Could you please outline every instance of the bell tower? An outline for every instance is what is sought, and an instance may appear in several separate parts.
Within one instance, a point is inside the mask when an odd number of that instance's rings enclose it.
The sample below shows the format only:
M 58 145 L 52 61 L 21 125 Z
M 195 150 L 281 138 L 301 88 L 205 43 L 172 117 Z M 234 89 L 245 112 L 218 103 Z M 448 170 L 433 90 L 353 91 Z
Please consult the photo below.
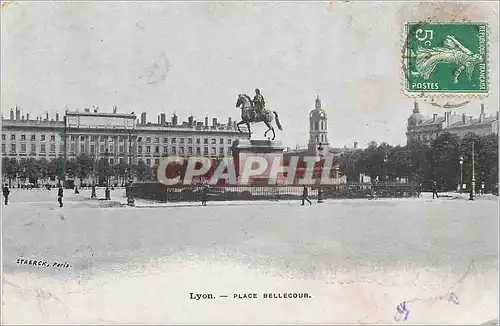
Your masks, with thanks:
M 327 117 L 326 113 L 322 108 L 322 104 L 318 94 L 315 103 L 315 108 L 310 112 L 309 117 L 310 126 L 309 135 L 309 142 L 308 146 L 310 151 L 316 151 L 321 142 L 322 147 L 327 148 L 329 144 L 328 139 L 328 130 Z

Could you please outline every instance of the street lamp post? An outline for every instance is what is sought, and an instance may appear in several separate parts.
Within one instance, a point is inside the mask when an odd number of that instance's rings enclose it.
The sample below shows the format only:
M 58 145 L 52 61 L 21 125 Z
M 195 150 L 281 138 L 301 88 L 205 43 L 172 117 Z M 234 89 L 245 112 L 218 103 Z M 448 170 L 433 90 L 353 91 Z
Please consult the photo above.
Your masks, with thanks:
M 463 177 L 463 164 L 464 160 L 462 155 L 461 154 L 459 162 L 460 164 L 460 181 L 459 190 L 460 194 L 462 193 Z
M 474 142 L 472 142 L 472 176 L 471 185 L 470 196 L 469 200 L 474 200 L 475 196 L 475 166 L 474 147 Z
M 135 201 L 131 192 L 132 192 L 132 163 L 132 154 L 131 152 L 132 148 L 131 144 L 132 138 L 131 134 L 129 131 L 128 138 L 128 162 L 129 160 L 127 177 L 128 177 L 126 189 L 127 203 L 128 206 L 135 206 Z
M 106 148 L 105 155 L 105 167 L 104 165 L 105 171 L 106 183 L 105 194 L 105 198 L 106 200 L 110 200 L 110 192 L 109 188 L 110 180 L 110 171 L 111 167 L 109 163 L 109 158 L 110 154 L 108 150 L 108 148 Z
M 383 158 L 385 170 L 385 179 L 387 183 L 388 180 L 388 175 L 387 168 L 388 156 L 386 152 L 384 155 L 384 160 Z
M 318 194 L 317 201 L 318 203 L 322 203 L 323 201 L 323 194 L 321 186 L 321 178 L 318 187 Z M 324 149 L 320 141 L 318 148 L 317 147 L 320 158 L 320 162 L 323 157 L 323 151 Z M 324 168 L 323 166 L 322 168 Z

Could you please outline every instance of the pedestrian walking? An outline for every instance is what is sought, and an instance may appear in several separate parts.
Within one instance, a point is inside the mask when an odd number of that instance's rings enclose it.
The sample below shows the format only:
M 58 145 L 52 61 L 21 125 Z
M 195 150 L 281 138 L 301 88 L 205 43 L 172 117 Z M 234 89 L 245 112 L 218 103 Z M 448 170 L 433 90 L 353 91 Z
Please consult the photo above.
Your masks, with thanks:
M 433 193 L 433 200 L 436 196 L 436 198 L 439 198 L 439 196 L 437 192 L 437 185 L 435 181 L 434 180 L 432 189 Z
M 304 205 L 306 200 L 311 206 L 312 204 L 308 197 L 308 189 L 305 185 L 303 188 L 302 199 L 302 204 L 300 205 Z
M 62 186 L 60 186 L 58 192 L 58 200 L 60 207 L 63 207 L 63 190 Z
M 4 200 L 5 205 L 8 205 L 8 199 L 10 192 L 8 185 L 9 184 L 5 184 L 5 185 L 2 190 L 5 201 Z
M 323 203 L 324 200 L 323 191 L 321 187 L 318 188 L 318 193 L 317 202 L 319 203 Z
M 94 183 L 91 188 L 91 198 L 95 198 L 97 197 L 96 194 L 96 187 Z
M 207 205 L 208 197 L 208 185 L 203 185 L 202 192 L 202 205 L 205 206 Z

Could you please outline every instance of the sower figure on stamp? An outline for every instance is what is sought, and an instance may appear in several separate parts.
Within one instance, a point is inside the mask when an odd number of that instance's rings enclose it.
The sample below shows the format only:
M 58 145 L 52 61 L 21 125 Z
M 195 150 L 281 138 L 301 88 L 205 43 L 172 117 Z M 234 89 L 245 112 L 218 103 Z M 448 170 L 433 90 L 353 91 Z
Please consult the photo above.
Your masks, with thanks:
M 63 207 L 63 190 L 62 186 L 60 186 L 58 192 L 58 200 L 60 207 Z
M 4 185 L 2 192 L 3 190 L 3 195 L 5 199 L 5 205 L 8 205 L 8 197 L 10 193 L 10 191 L 7 184 L 5 184 L 5 187 Z
M 438 65 L 444 63 L 451 63 L 457 66 L 453 73 L 453 83 L 458 83 L 458 79 L 465 70 L 468 81 L 471 81 L 474 70 L 476 64 L 480 63 L 484 60 L 480 54 L 475 54 L 471 51 L 463 46 L 453 35 L 447 35 L 443 42 L 442 47 L 434 47 L 429 49 L 419 46 L 416 51 L 416 60 L 415 71 L 412 71 L 412 75 L 421 77 L 425 80 L 428 80 L 435 71 Z
M 312 202 L 309 200 L 308 195 L 308 190 L 307 186 L 303 186 L 302 200 L 302 204 L 300 205 L 304 205 L 306 200 L 310 205 L 312 205 Z

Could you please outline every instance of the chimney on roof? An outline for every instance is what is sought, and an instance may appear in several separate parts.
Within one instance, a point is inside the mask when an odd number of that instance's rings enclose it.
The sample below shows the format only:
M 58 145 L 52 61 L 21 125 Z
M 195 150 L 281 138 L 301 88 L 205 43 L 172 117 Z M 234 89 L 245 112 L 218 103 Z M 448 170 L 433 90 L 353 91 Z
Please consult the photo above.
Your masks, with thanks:
M 217 118 L 213 118 L 212 121 L 212 127 L 217 127 Z
M 433 116 L 433 122 L 436 122 L 437 118 L 437 114 L 434 113 Z
M 21 113 L 20 109 L 16 106 L 16 120 L 20 120 L 20 117 Z
M 481 103 L 481 111 L 479 117 L 479 122 L 482 122 L 485 118 L 486 117 L 485 112 L 484 103 Z
M 165 125 L 166 123 L 166 117 L 165 113 L 161 113 L 160 116 L 160 123 L 161 125 Z
M 209 119 L 207 115 L 205 118 L 205 125 L 204 123 L 205 128 L 207 128 L 209 123 Z
M 230 117 L 228 117 L 228 127 L 231 128 L 232 126 L 232 118 Z
M 450 125 L 451 112 L 445 112 L 445 116 L 446 126 L 449 127 Z
M 160 124 L 160 115 L 158 115 L 157 118 L 157 123 Z
M 188 124 L 191 128 L 193 125 L 194 117 L 192 115 L 188 117 Z
M 46 119 L 44 120 L 49 121 L 49 114 L 50 113 L 46 112 Z
M 14 111 L 12 108 L 10 111 L 10 120 L 14 120 Z
M 56 122 L 60 121 L 59 120 L 59 115 L 60 114 L 56 113 Z
M 464 112 L 462 115 L 462 123 L 465 124 L 466 122 L 466 115 Z
M 29 120 L 29 113 L 27 113 L 26 116 L 26 120 Z
M 172 125 L 177 126 L 178 124 L 178 116 L 175 114 L 173 114 L 172 117 Z
M 356 140 L 354 143 L 354 149 L 357 149 L 358 145 L 358 143 Z
M 415 100 L 414 105 L 413 113 L 420 113 L 419 108 L 418 102 Z
M 146 124 L 146 112 L 142 112 L 141 115 L 141 119 L 140 124 Z
M 23 115 L 22 114 L 21 120 L 24 121 L 25 120 L 25 116 Z

